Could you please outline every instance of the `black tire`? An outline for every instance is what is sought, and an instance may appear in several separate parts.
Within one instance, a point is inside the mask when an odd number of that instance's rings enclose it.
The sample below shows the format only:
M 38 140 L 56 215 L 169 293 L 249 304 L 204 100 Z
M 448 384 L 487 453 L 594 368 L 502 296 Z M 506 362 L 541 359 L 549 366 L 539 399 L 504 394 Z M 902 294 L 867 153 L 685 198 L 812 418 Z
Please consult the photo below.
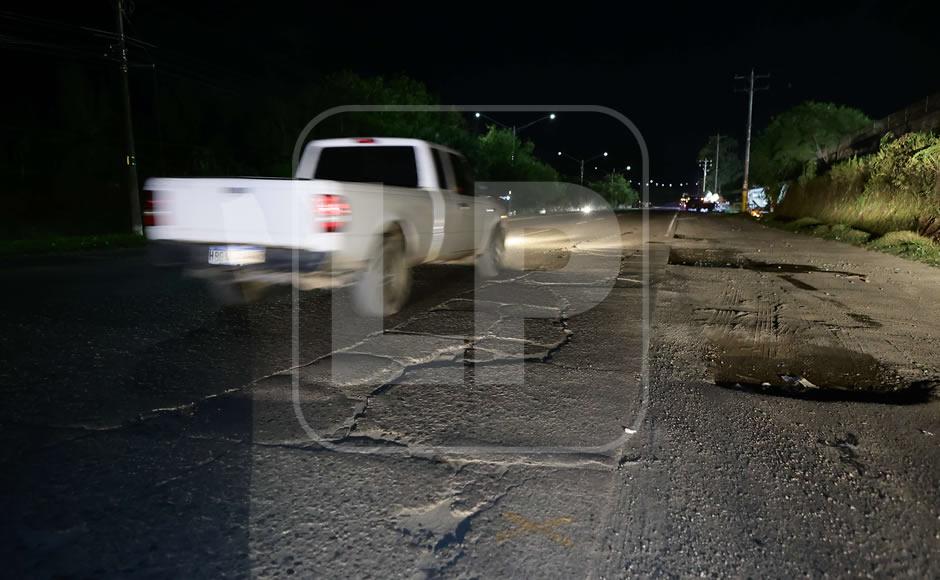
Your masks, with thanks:
M 407 259 L 404 238 L 400 230 L 396 229 L 385 234 L 382 239 L 382 243 L 371 260 L 353 290 L 355 305 L 360 313 L 368 316 L 383 317 L 397 313 L 406 304 L 411 288 L 411 269 Z
M 483 278 L 492 278 L 497 276 L 504 270 L 505 248 L 505 233 L 502 227 L 497 226 L 493 231 L 483 253 L 478 257 L 476 266 L 478 275 Z

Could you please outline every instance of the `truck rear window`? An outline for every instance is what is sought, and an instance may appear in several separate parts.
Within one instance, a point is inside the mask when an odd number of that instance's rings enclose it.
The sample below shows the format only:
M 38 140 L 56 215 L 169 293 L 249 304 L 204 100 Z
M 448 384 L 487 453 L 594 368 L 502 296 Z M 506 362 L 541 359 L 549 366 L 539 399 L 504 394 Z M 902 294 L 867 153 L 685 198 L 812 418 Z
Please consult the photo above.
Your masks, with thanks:
M 368 183 L 380 183 L 390 186 L 417 188 L 418 183 L 417 170 L 414 147 L 409 146 L 351 146 L 322 148 L 314 175 L 315 179 Z

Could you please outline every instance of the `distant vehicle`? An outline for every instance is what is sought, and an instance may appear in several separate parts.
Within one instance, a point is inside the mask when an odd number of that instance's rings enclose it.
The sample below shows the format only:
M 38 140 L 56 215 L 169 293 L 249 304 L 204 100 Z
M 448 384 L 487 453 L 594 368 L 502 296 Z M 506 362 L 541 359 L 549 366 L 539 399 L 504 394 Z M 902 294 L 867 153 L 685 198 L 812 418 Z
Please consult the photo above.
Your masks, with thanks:
M 380 316 L 395 313 L 404 305 L 410 292 L 412 265 L 476 256 L 478 271 L 484 276 L 495 276 L 503 265 L 505 205 L 494 197 L 476 196 L 474 180 L 466 159 L 454 150 L 419 140 L 392 138 L 355 138 L 313 141 L 306 145 L 293 179 L 236 178 L 154 178 L 146 183 L 145 225 L 154 258 L 160 264 L 183 264 L 191 274 L 207 278 L 224 301 L 240 302 L 270 284 L 294 284 L 303 289 L 355 284 L 353 292 L 358 309 L 365 314 Z
M 710 212 L 715 210 L 715 202 L 706 201 L 702 198 L 697 197 L 693 197 L 687 200 L 683 208 L 688 211 L 699 212 Z

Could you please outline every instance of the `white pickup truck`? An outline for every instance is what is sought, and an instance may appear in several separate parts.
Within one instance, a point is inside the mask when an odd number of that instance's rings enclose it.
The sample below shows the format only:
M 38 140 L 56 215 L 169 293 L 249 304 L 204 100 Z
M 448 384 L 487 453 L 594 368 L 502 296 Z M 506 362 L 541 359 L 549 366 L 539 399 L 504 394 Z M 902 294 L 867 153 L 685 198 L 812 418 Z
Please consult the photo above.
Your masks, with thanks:
M 478 272 L 484 276 L 497 275 L 504 256 L 504 206 L 498 198 L 475 195 L 475 183 L 465 158 L 451 149 L 419 140 L 395 138 L 356 138 L 312 141 L 306 145 L 293 179 L 235 178 L 155 178 L 147 181 L 144 220 L 153 258 L 158 264 L 184 265 L 192 274 L 208 278 L 219 293 L 228 299 L 244 296 L 250 290 L 272 284 L 294 284 L 303 289 L 353 284 L 355 301 L 362 313 L 381 316 L 397 312 L 408 298 L 413 264 L 454 260 L 476 255 Z

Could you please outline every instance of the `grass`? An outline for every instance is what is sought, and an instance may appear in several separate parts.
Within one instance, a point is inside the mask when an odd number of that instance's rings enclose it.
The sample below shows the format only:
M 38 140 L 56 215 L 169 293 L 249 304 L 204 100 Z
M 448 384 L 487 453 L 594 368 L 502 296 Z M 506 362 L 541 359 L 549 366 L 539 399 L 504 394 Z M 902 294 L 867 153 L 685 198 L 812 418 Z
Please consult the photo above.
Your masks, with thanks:
M 866 188 L 862 180 L 842 181 L 824 175 L 804 184 L 795 184 L 790 190 L 778 209 L 780 214 L 788 217 L 813 216 L 820 222 L 835 224 L 847 224 L 857 229 L 878 234 L 915 228 L 919 217 L 933 214 L 935 200 L 930 197 L 887 188 L 881 189 Z
M 873 239 L 871 233 L 856 229 L 846 224 L 826 224 L 812 216 L 790 221 L 785 221 L 770 214 L 759 221 L 763 224 L 792 232 L 806 234 L 828 239 L 840 241 L 936 266 L 940 266 L 940 245 L 932 240 L 913 231 L 906 230 L 889 232 Z
M 788 222 L 779 222 L 782 229 L 795 232 L 801 232 L 814 229 L 814 228 L 823 224 L 823 222 L 813 217 L 804 217 Z
M 838 241 L 842 241 L 856 245 L 862 245 L 869 241 L 871 237 L 870 233 L 853 228 L 845 224 L 836 224 L 831 226 L 825 225 L 818 226 L 813 233 L 821 237 Z
M 940 245 L 930 239 L 911 231 L 895 231 L 887 234 L 871 242 L 867 247 L 880 251 L 900 256 L 905 258 L 923 262 L 936 266 L 940 266 Z
M 911 132 L 895 138 L 887 137 L 883 139 L 877 152 L 860 158 L 854 158 L 835 164 L 825 173 L 809 179 L 801 179 L 792 184 L 776 210 L 779 215 L 794 218 L 812 216 L 823 222 L 831 224 L 845 224 L 880 236 L 895 231 L 920 230 L 920 224 L 940 213 L 940 135 L 923 132 Z
M 11 240 L 0 240 L 0 257 L 57 253 L 99 249 L 134 247 L 143 246 L 146 242 L 146 238 L 135 234 L 127 233 L 113 233 L 107 234 L 76 236 L 56 236 Z
M 846 224 L 829 225 L 814 217 L 804 217 L 790 221 L 783 221 L 768 215 L 762 222 L 792 232 L 809 234 L 828 239 L 847 242 L 857 245 L 861 245 L 867 242 L 871 237 L 870 233 L 854 228 Z
M 846 242 L 940 266 L 940 234 L 934 226 L 940 218 L 940 135 L 923 132 L 911 132 L 896 138 L 885 136 L 877 152 L 861 158 L 854 158 L 832 165 L 827 173 L 808 179 L 800 179 L 790 187 L 768 224 L 788 230 Z

